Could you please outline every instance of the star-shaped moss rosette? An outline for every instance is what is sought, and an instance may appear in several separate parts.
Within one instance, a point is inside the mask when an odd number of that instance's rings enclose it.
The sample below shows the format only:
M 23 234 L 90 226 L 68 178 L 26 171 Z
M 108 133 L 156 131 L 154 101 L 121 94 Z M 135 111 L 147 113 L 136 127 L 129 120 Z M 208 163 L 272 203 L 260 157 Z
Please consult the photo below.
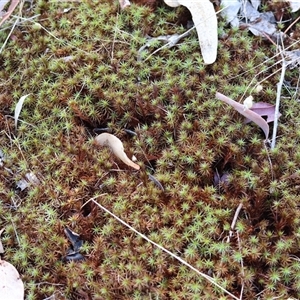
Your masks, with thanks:
M 176 7 L 182 5 L 188 8 L 191 13 L 193 21 L 197 31 L 201 51 L 205 64 L 211 64 L 215 62 L 217 56 L 218 36 L 218 30 L 217 19 L 215 11 L 212 3 L 208 0 L 195 1 L 185 0 L 163 0 L 166 4 L 172 7 Z

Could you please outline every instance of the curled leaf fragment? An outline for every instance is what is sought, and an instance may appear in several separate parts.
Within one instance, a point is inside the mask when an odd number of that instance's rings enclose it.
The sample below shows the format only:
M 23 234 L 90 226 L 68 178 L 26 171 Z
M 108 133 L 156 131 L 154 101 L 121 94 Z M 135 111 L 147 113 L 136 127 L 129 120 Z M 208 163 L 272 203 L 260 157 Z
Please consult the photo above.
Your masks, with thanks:
M 17 129 L 17 125 L 19 116 L 23 105 L 24 101 L 30 94 L 28 94 L 23 96 L 22 96 L 17 103 L 15 110 L 14 116 L 15 122 L 15 129 Z
M 96 145 L 97 144 L 101 146 L 108 146 L 114 154 L 126 164 L 139 171 L 140 167 L 137 163 L 136 165 L 132 160 L 130 160 L 124 151 L 124 147 L 123 144 L 120 139 L 115 136 L 112 134 L 107 133 L 103 133 L 99 135 L 95 138 Z
M 212 3 L 208 0 L 201 0 L 197 1 L 193 0 L 163 0 L 166 4 L 172 7 L 176 7 L 182 5 L 188 8 L 191 13 L 194 24 L 196 28 L 200 46 L 201 51 L 205 64 L 211 64 L 215 62 L 217 54 L 218 38 L 218 34 L 217 19 L 215 11 Z
M 266 139 L 268 139 L 269 133 L 269 126 L 267 122 L 259 115 L 253 111 L 249 109 L 245 109 L 245 106 L 222 94 L 218 92 L 216 94 L 216 98 L 230 105 L 241 114 L 258 125 L 263 131 L 265 135 Z

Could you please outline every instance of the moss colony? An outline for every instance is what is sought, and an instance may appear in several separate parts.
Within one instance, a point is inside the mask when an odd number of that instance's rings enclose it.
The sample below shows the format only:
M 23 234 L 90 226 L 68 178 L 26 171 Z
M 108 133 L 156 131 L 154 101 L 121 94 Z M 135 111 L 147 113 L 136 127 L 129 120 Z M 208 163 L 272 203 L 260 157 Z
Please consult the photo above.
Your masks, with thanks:
M 285 77 L 287 86 L 283 91 L 280 122 L 276 149 L 272 151 L 265 145 L 262 131 L 253 123 L 245 125 L 241 115 L 215 98 L 216 90 L 238 101 L 249 95 L 255 84 L 263 80 L 264 91 L 254 96 L 256 100 L 274 104 L 281 65 L 274 45 L 267 39 L 251 35 L 247 30 L 228 28 L 219 16 L 219 47 L 217 62 L 206 67 L 203 63 L 195 30 L 172 48 L 166 47 L 150 55 L 164 44 L 156 40 L 143 51 L 138 50 L 148 42 L 146 38 L 185 32 L 189 15 L 184 7 L 173 9 L 160 2 L 153 7 L 134 4 L 121 11 L 117 1 L 56 2 L 39 0 L 31 8 L 27 2 L 23 9 L 24 16 L 14 30 L 0 57 L 0 142 L 2 154 L 0 173 L 0 228 L 6 228 L 1 238 L 5 251 L 3 257 L 18 269 L 25 284 L 26 299 L 103 299 L 227 299 L 233 298 L 189 268 L 135 234 L 92 202 L 82 207 L 85 202 L 96 196 L 98 202 L 139 231 L 180 257 L 202 272 L 211 276 L 216 282 L 238 298 L 242 290 L 243 299 L 283 299 L 300 297 L 300 213 L 299 209 L 300 179 L 300 111 L 293 87 L 297 86 L 299 70 L 288 70 Z M 96 133 L 110 131 L 121 139 L 129 158 L 133 153 L 142 169 L 136 172 L 112 155 L 109 149 L 96 147 L 93 141 Z M 66 259 L 70 243 L 64 232 L 65 227 L 77 233 L 83 242 L 79 252 L 86 259 Z M 16 130 L 13 117 L 17 101 L 25 94 L 30 94 L 24 103 Z M 289 47 L 299 36 L 299 23 L 290 28 L 285 45 Z M 243 205 L 229 241 L 230 226 L 239 203 Z M 30 174 L 38 177 L 23 190 L 19 184 Z M 10 28 L 0 31 L 1 44 L 5 41 Z M 148 175 L 153 175 L 163 188 L 154 182 Z M 266 0 L 263 9 L 271 9 Z M 16 20 L 11 18 L 4 28 Z M 286 18 L 291 16 L 286 9 Z

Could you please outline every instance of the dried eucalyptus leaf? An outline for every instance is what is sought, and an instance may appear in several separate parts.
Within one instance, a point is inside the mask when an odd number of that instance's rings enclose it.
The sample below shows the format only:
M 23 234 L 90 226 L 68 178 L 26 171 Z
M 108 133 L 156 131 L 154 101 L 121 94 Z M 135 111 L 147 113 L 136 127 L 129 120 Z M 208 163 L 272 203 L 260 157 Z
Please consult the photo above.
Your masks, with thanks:
M 250 109 L 252 111 L 256 113 L 261 116 L 266 116 L 267 118 L 266 122 L 269 123 L 274 121 L 275 117 L 275 105 L 263 102 L 256 102 L 258 103 L 254 103 Z M 280 117 L 282 115 L 279 113 L 278 117 Z
M 218 92 L 216 94 L 216 98 L 230 105 L 241 114 L 255 123 L 262 129 L 265 135 L 266 139 L 268 139 L 269 133 L 269 126 L 267 122 L 259 115 L 253 111 L 249 109 L 245 109 L 244 105 L 241 104 Z
M 140 166 L 136 164 L 128 158 L 125 152 L 124 153 L 124 148 L 123 144 L 120 139 L 115 136 L 112 134 L 107 133 L 103 133 L 99 135 L 95 138 L 96 145 L 97 144 L 101 146 L 108 146 L 116 156 L 126 164 L 139 171 L 140 167 Z

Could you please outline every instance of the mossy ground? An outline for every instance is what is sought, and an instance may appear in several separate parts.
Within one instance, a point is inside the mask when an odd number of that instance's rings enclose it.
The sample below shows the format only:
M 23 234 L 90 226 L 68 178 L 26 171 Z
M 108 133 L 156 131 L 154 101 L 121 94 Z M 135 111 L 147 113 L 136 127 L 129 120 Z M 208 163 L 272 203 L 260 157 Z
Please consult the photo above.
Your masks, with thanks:
M 231 108 L 215 99 L 216 90 L 238 100 L 258 82 L 280 69 L 279 58 L 268 59 L 276 55 L 275 48 L 268 40 L 252 36 L 246 31 L 227 28 L 219 19 L 220 37 L 217 63 L 204 67 L 195 30 L 174 48 L 164 48 L 145 61 L 137 61 L 139 50 L 146 42 L 146 37 L 185 32 L 184 23 L 178 25 L 177 18 L 187 12 L 182 8 L 172 9 L 160 3 L 155 9 L 134 4 L 121 12 L 116 1 L 57 2 L 40 0 L 23 8 L 25 17 L 41 24 L 43 28 L 23 18 L 16 28 L 0 57 L 0 144 L 6 160 L 0 170 L 0 228 L 6 228 L 1 238 L 5 248 L 4 258 L 16 266 L 25 282 L 26 299 L 43 299 L 52 295 L 57 299 L 232 299 L 188 268 L 139 237 L 95 205 L 82 206 L 89 198 L 102 194 L 97 201 L 139 231 L 211 277 L 238 298 L 243 285 L 243 299 L 300 298 L 300 214 L 299 210 L 300 120 L 299 102 L 284 88 L 277 145 L 274 151 L 268 150 L 263 142 L 263 134 L 256 125 L 243 125 L 243 118 Z M 127 152 L 136 156 L 143 170 L 136 172 L 124 165 L 105 148 L 98 149 L 93 142 L 93 128 L 108 128 L 123 141 Z M 87 258 L 83 261 L 62 262 L 70 243 L 63 232 L 66 226 L 78 233 L 85 242 L 80 252 Z M 275 103 L 276 87 L 279 77 L 278 73 L 263 81 L 264 89 L 254 100 Z M 31 171 L 40 179 L 40 184 L 17 193 L 15 184 Z M 14 108 L 20 97 L 29 93 L 22 109 L 17 131 L 14 127 Z M 226 242 L 235 210 L 241 202 L 242 206 L 230 244 Z M 292 88 L 297 85 L 299 71 L 287 71 L 286 78 Z M 214 185 L 215 174 L 228 174 L 228 182 Z M 164 192 L 148 179 L 146 172 L 154 175 L 164 187 Z M 154 44 L 142 53 L 144 58 L 163 44 Z M 0 31 L 0 38 L 3 43 L 10 29 Z M 300 30 L 298 24 L 291 29 L 296 37 Z M 137 132 L 135 137 L 125 133 L 124 128 Z

